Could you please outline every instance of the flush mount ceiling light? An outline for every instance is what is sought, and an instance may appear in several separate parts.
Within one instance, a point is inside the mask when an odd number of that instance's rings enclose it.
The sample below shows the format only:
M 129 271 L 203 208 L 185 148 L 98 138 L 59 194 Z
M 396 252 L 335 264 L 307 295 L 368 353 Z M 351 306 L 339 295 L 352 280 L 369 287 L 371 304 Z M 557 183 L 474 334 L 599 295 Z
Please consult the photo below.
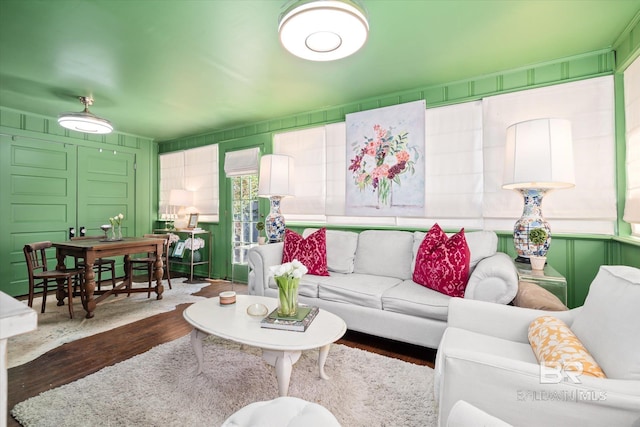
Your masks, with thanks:
M 365 44 L 368 34 L 369 26 L 364 8 L 355 1 L 351 0 L 297 0 L 289 3 L 279 18 L 279 31 L 281 44 L 291 53 L 301 58 L 314 61 L 329 61 L 344 58 L 358 51 Z
M 65 113 L 60 115 L 57 122 L 63 127 L 79 132 L 99 134 L 106 134 L 112 132 L 113 127 L 109 121 L 96 116 L 89 111 L 88 107 L 93 104 L 93 98 L 89 97 L 80 96 L 79 99 L 81 103 L 85 105 L 84 111 L 77 113 Z

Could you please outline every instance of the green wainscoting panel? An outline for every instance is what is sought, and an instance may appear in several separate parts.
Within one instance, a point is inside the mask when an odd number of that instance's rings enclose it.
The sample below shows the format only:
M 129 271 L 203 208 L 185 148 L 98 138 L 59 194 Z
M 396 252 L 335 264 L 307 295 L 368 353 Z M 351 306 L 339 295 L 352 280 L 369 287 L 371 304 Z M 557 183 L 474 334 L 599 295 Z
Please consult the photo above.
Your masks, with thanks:
M 141 235 L 152 230 L 151 194 L 157 190 L 157 183 L 151 183 L 151 164 L 157 164 L 157 148 L 150 139 L 125 134 L 87 135 L 62 129 L 53 118 L 44 118 L 0 107 L 0 217 L 5 218 L 0 225 L 0 290 L 14 296 L 25 295 L 28 289 L 27 274 L 23 252 L 24 244 L 40 241 L 64 241 L 68 239 L 69 228 L 87 227 L 88 235 L 102 234 L 99 225 L 106 223 L 109 217 L 121 212 L 127 215 L 123 229 L 125 235 Z M 55 251 L 48 251 L 48 263 L 51 268 L 56 266 Z
M 68 194 L 67 189 L 68 179 L 63 177 L 39 176 L 11 175 L 11 190 L 13 195 L 18 196 L 26 196 L 30 197 L 39 196 L 51 196 L 66 197 Z

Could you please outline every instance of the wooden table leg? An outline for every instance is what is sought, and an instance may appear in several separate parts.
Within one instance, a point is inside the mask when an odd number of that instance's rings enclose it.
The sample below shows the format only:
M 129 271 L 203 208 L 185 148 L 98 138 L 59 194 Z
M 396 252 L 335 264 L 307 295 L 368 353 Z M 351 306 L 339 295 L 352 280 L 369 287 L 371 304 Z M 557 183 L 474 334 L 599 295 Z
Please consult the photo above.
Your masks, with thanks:
M 65 282 L 64 278 L 59 278 L 61 279 L 56 279 L 57 285 L 56 290 L 57 306 L 64 306 L 64 299 L 66 295 Z M 65 261 L 65 255 L 58 250 L 56 250 L 56 256 L 57 262 L 56 269 L 62 271 L 66 270 Z M 73 295 L 69 295 L 69 299 L 71 299 Z
M 154 265 L 154 276 L 156 283 L 155 291 L 157 294 L 157 300 L 161 300 L 164 296 L 162 294 L 164 290 L 162 283 L 162 281 L 164 274 L 162 255 L 162 251 L 164 250 L 164 244 L 162 244 L 157 247 L 155 255 L 156 257 Z
M 94 317 L 94 313 L 97 304 L 94 298 L 93 298 L 96 285 L 95 281 L 94 264 L 96 256 L 89 251 L 85 254 L 85 258 L 84 279 L 81 284 L 82 289 L 81 294 L 84 298 L 83 305 L 87 313 L 85 317 L 88 319 Z

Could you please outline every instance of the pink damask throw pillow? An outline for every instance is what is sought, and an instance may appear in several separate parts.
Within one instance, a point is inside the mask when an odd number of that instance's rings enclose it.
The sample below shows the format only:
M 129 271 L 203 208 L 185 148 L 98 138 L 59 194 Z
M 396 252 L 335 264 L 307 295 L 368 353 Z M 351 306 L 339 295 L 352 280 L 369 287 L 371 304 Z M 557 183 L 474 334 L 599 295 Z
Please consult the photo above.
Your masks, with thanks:
M 290 262 L 296 259 L 306 266 L 309 274 L 323 276 L 329 276 L 327 265 L 326 242 L 326 228 L 322 228 L 305 238 L 293 231 L 286 228 L 285 233 L 282 263 Z
M 468 279 L 470 260 L 470 252 L 464 234 L 464 228 L 449 239 L 436 223 L 426 235 L 417 252 L 413 277 L 413 281 L 424 286 L 453 297 L 463 297 L 465 292 Z

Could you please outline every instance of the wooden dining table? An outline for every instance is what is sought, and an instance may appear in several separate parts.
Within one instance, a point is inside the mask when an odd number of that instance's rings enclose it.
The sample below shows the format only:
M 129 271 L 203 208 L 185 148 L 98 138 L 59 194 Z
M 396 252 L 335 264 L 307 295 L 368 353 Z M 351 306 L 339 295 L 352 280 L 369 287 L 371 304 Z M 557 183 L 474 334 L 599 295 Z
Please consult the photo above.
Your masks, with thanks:
M 132 288 L 132 272 L 130 260 L 131 255 L 142 253 L 155 254 L 154 272 L 156 299 L 162 299 L 163 288 L 162 279 L 164 274 L 162 256 L 165 238 L 157 238 L 125 237 L 121 240 L 108 240 L 104 239 L 67 241 L 51 243 L 56 249 L 57 269 L 62 270 L 66 269 L 65 261 L 70 257 L 84 259 L 84 278 L 80 284 L 80 293 L 82 304 L 87 313 L 85 318 L 93 318 L 97 303 L 114 294 L 141 292 L 148 292 L 149 288 Z M 124 280 L 112 289 L 96 290 L 94 267 L 95 259 L 124 255 L 125 276 Z M 58 301 L 58 305 L 64 305 L 65 294 L 62 284 L 58 284 L 58 290 L 56 294 Z

